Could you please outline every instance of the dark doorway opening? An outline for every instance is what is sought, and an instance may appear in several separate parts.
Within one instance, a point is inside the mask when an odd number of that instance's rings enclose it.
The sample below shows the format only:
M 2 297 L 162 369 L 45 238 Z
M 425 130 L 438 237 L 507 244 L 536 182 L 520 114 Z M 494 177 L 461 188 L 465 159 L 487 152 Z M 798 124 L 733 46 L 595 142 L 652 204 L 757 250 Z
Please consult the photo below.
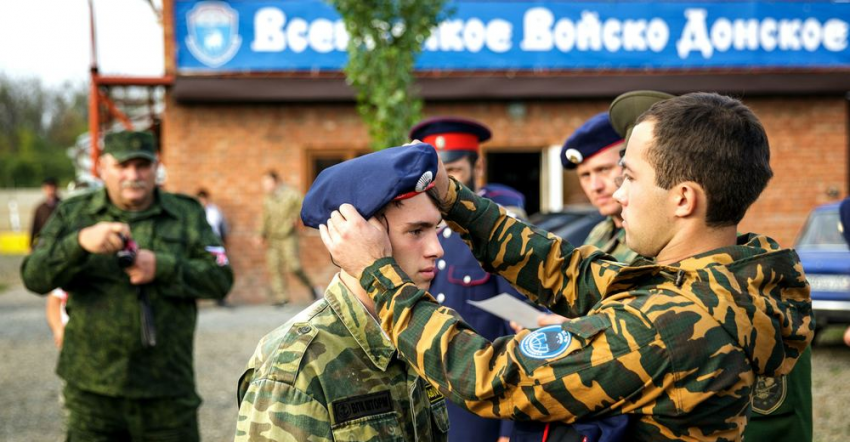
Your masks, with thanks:
M 529 216 L 540 211 L 541 152 L 487 152 L 486 157 L 486 170 L 487 182 L 502 184 L 513 187 L 525 196 L 526 212 Z

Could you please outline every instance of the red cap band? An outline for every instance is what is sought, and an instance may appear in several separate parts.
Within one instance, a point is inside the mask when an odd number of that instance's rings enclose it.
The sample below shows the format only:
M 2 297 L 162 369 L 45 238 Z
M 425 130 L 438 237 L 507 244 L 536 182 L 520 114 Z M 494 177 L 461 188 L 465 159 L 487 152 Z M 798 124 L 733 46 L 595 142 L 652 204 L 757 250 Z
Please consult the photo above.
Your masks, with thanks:
M 399 195 L 394 198 L 393 197 L 393 201 L 397 201 L 411 198 L 434 187 L 435 183 L 433 181 L 423 189 L 422 192 L 413 191 L 403 194 Z
M 472 151 L 478 153 L 479 149 L 479 143 L 478 136 L 468 133 L 455 132 L 451 133 L 442 133 L 425 136 L 422 142 L 430 144 L 435 147 L 439 151 L 452 151 L 456 150 L 465 151 Z

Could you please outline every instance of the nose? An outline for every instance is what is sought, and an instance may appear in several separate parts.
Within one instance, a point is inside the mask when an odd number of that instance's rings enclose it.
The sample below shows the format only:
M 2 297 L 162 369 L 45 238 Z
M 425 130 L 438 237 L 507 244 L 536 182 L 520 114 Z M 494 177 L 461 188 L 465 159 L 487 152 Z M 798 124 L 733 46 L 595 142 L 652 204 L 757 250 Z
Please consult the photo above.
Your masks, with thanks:
M 603 178 L 600 174 L 596 173 L 592 173 L 590 176 L 590 180 L 591 189 L 598 191 L 600 190 L 604 190 L 605 184 Z
M 623 180 L 618 189 L 614 192 L 612 196 L 620 205 L 625 207 L 627 204 L 626 192 L 625 189 L 627 185 L 627 181 Z
M 440 243 L 435 228 L 432 235 L 429 238 L 428 244 L 427 244 L 425 252 L 427 258 L 439 259 L 444 255 L 444 251 Z

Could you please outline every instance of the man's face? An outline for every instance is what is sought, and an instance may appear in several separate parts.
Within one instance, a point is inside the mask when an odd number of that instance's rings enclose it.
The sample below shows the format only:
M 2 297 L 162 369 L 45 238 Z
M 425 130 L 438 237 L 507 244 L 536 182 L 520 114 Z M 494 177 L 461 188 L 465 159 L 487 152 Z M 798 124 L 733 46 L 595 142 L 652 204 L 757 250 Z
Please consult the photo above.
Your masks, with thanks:
M 600 152 L 578 165 L 577 172 L 581 186 L 593 206 L 597 208 L 602 216 L 618 216 L 622 208 L 618 202 L 612 197 L 617 188 L 616 180 L 622 175 L 622 169 L 619 165 L 620 156 L 618 147 L 613 147 Z
M 272 193 L 277 186 L 276 180 L 272 177 L 268 175 L 264 175 L 262 178 L 262 188 L 265 193 Z
M 468 157 L 459 158 L 461 159 L 444 164 L 447 174 L 471 189 L 476 191 L 476 180 L 479 169 L 478 165 L 479 161 L 476 161 L 474 166 Z
M 44 184 L 41 188 L 43 193 L 47 199 L 51 200 L 56 198 L 57 194 L 57 186 L 56 186 L 52 184 Z
M 112 155 L 104 155 L 100 160 L 100 173 L 109 196 L 112 203 L 124 210 L 138 211 L 149 207 L 153 200 L 153 193 L 155 185 L 157 163 L 143 158 L 130 159 L 120 164 Z
M 389 238 L 392 246 L 393 257 L 402 269 L 420 289 L 428 289 L 436 273 L 435 261 L 444 255 L 437 236 L 437 227 L 441 220 L 441 215 L 428 196 L 423 192 L 414 197 L 401 201 L 401 205 L 389 204 L 384 214 L 387 221 Z
M 648 121 L 639 124 L 633 129 L 623 161 L 623 184 L 614 194 L 614 199 L 622 205 L 621 215 L 626 235 L 626 243 L 628 247 L 644 257 L 655 257 L 670 241 L 674 232 L 673 224 L 674 218 L 672 211 L 676 204 L 670 200 L 670 192 L 656 185 L 656 173 L 653 167 L 646 159 L 647 151 L 653 143 L 654 122 Z

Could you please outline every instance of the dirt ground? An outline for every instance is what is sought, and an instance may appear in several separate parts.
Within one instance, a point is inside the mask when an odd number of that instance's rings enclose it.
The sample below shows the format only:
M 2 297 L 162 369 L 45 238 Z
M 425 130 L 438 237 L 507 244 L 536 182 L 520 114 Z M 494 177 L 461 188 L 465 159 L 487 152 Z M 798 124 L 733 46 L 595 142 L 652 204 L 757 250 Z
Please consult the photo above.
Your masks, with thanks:
M 9 442 L 60 441 L 64 438 L 63 412 L 59 402 L 60 382 L 54 372 L 57 353 L 44 320 L 44 299 L 26 292 L 14 278 L 15 271 L 6 271 L 8 288 L 0 296 L 0 380 L 0 440 Z M 301 307 L 295 306 L 278 309 L 266 306 L 242 306 L 231 308 L 220 308 L 205 303 L 200 309 L 195 358 L 198 389 L 204 401 L 199 413 L 203 441 L 232 441 L 236 419 L 235 385 L 244 366 L 260 338 L 295 314 Z M 815 442 L 850 442 L 850 349 L 841 343 L 842 327 L 827 329 L 819 338 L 813 353 L 813 390 Z M 0 258 L 0 266 L 16 268 L 18 260 Z M 5 272 L 0 267 L 0 283 Z

